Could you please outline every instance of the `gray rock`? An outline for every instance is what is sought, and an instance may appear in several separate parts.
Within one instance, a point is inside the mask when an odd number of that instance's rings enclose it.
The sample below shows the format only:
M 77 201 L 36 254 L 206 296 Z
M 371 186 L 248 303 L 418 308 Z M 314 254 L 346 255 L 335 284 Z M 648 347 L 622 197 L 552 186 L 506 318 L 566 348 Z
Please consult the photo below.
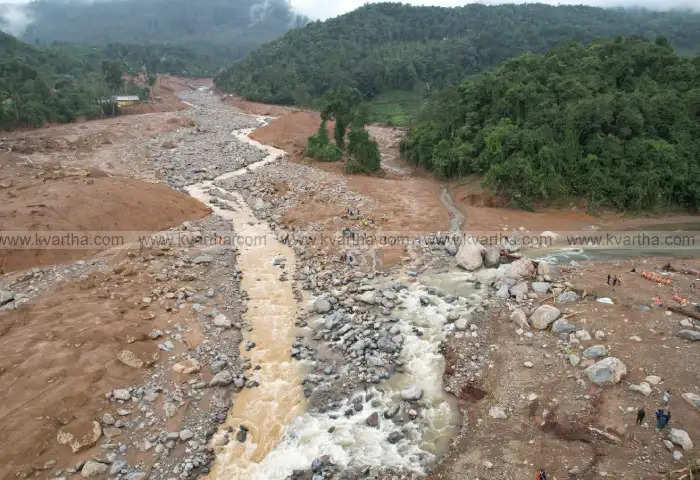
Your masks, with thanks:
M 81 470 L 81 476 L 84 478 L 93 478 L 98 477 L 104 474 L 109 470 L 109 466 L 103 463 L 92 460 L 86 461 Z
M 623 362 L 615 357 L 608 357 L 590 366 L 584 370 L 590 381 L 598 385 L 614 384 L 619 382 L 623 376 L 627 374 L 627 367 Z
M 15 297 L 13 293 L 8 291 L 2 290 L 0 290 L 0 306 L 4 305 L 14 300 Z
M 467 329 L 468 327 L 467 319 L 461 318 L 454 322 L 455 328 L 456 330 L 463 331 Z
M 182 441 L 187 441 L 193 438 L 195 434 L 190 430 L 188 429 L 184 429 L 179 432 L 179 439 Z
M 329 330 L 335 329 L 339 324 L 343 322 L 345 315 L 342 311 L 336 311 L 326 317 L 324 321 L 324 327 Z
M 489 268 L 498 266 L 500 262 L 500 255 L 501 251 L 500 247 L 493 246 L 485 247 L 484 256 L 484 265 Z
M 319 297 L 314 301 L 313 306 L 313 311 L 320 314 L 326 313 L 330 311 L 332 307 L 330 303 L 327 298 L 323 297 Z
M 682 398 L 688 403 L 692 406 L 697 409 L 700 409 L 700 395 L 691 392 L 687 392 L 682 394 Z
M 686 431 L 676 428 L 672 428 L 669 433 L 668 439 L 673 443 L 682 447 L 686 451 L 693 450 L 694 445 L 690 437 Z
M 547 282 L 532 282 L 531 286 L 533 291 L 536 293 L 540 294 L 544 294 L 548 292 L 551 285 Z
M 516 309 L 511 313 L 510 320 L 521 328 L 526 330 L 530 330 L 530 326 L 527 320 L 527 317 L 525 313 L 522 309 Z
M 373 305 L 377 303 L 376 295 L 374 291 L 367 291 L 356 297 L 358 301 L 359 301 L 366 304 Z
M 634 391 L 640 393 L 645 396 L 649 396 L 652 392 L 651 385 L 650 387 L 649 383 L 643 381 L 638 384 L 632 384 L 628 387 L 630 391 Z
M 495 419 L 508 419 L 507 414 L 503 408 L 499 406 L 494 406 L 489 409 L 489 416 Z
M 576 292 L 568 290 L 569 291 L 562 292 L 557 298 L 557 302 L 561 304 L 570 303 L 575 302 L 579 300 L 579 296 Z
M 117 400 L 127 401 L 131 399 L 131 395 L 128 389 L 116 389 L 112 392 L 112 396 Z
M 221 328 L 230 328 L 232 327 L 232 323 L 231 321 L 226 315 L 222 314 L 217 314 L 219 315 L 216 315 L 213 321 L 214 325 Z
M 102 418 L 102 424 L 105 425 L 109 426 L 114 425 L 115 421 L 114 417 L 109 413 L 105 413 Z
M 397 443 L 404 438 L 402 434 L 398 431 L 393 431 L 395 432 L 391 432 L 387 438 L 387 441 L 392 444 L 396 444 Z
M 480 244 L 469 241 L 464 241 L 460 247 L 455 257 L 458 266 L 468 271 L 476 270 L 482 267 L 483 263 L 483 257 L 484 247 Z
M 144 480 L 147 476 L 148 475 L 144 472 L 137 471 L 139 472 L 135 472 L 128 474 L 125 478 L 125 480 Z
M 377 412 L 373 412 L 365 421 L 365 422 L 368 426 L 373 427 L 378 427 L 379 423 L 379 416 Z
M 318 297 L 314 302 L 313 308 L 314 312 L 319 313 L 327 313 L 331 311 L 331 304 L 326 297 Z
M 578 366 L 578 365 L 580 362 L 580 357 L 577 355 L 572 353 L 568 355 L 568 359 L 570 364 L 574 367 Z
M 552 282 L 558 281 L 560 277 L 560 272 L 558 266 L 544 262 L 545 261 L 540 261 L 538 265 L 537 272 L 537 276 L 542 276 L 545 281 Z
M 112 463 L 112 464 L 109 470 L 109 475 L 114 476 L 120 474 L 123 469 L 127 468 L 128 465 L 126 461 L 121 460 L 117 460 Z
M 685 329 L 678 332 L 678 337 L 679 337 L 686 340 L 693 341 L 700 341 L 700 330 L 691 330 Z
M 198 264 L 206 264 L 211 263 L 214 261 L 213 257 L 212 257 L 208 255 L 200 255 L 202 256 L 198 256 L 193 259 L 193 263 Z
M 535 267 L 533 263 L 530 259 L 523 257 L 508 265 L 505 271 L 505 275 L 509 278 L 516 279 L 527 279 L 532 278 L 535 274 Z
M 423 390 L 417 386 L 414 385 L 402 390 L 400 394 L 403 400 L 412 401 L 416 401 L 421 399 L 423 394 Z
M 214 376 L 209 383 L 209 387 L 223 386 L 227 386 L 233 382 L 233 376 L 229 370 L 223 370 Z
M 595 345 L 585 349 L 583 353 L 583 357 L 587 359 L 594 359 L 603 357 L 607 355 L 607 348 L 603 345 Z
M 565 318 L 561 318 L 552 323 L 552 332 L 556 334 L 567 334 L 567 335 L 576 331 L 576 326 L 569 323 Z
M 559 309 L 550 305 L 542 305 L 536 309 L 534 313 L 530 316 L 530 322 L 533 327 L 540 330 L 543 330 L 547 328 L 559 317 L 561 313 Z
M 529 288 L 527 282 L 520 282 L 510 288 L 510 294 L 518 299 L 522 299 L 527 295 Z

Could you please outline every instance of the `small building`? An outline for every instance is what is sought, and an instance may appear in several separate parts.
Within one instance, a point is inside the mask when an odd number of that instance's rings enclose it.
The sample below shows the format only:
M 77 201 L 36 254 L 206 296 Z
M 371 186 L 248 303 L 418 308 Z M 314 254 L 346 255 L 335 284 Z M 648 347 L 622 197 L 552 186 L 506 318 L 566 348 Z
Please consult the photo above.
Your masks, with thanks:
M 137 96 L 116 96 L 115 95 L 114 100 L 117 104 L 119 107 L 123 107 L 135 104 L 139 102 L 140 98 Z

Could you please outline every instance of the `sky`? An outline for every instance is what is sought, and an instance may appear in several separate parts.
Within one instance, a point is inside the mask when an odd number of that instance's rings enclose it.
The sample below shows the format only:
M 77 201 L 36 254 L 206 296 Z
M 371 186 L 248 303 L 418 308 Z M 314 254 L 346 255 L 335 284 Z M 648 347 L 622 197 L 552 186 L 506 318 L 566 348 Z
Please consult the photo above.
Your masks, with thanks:
M 599 7 L 642 7 L 657 10 L 665 10 L 677 8 L 693 9 L 700 12 L 700 0 L 539 0 L 539 3 L 545 3 L 553 5 L 562 5 L 581 4 Z M 377 0 L 291 0 L 292 7 L 297 11 L 313 19 L 324 19 L 346 13 L 359 7 L 366 3 L 372 3 Z M 6 30 L 9 23 L 11 34 L 20 35 L 31 19 L 27 17 L 21 6 L 32 0 L 0 0 L 0 22 Z M 477 2 L 466 0 L 403 0 L 403 2 L 415 5 L 457 6 L 469 3 L 497 4 L 506 3 L 527 3 L 520 0 L 514 0 L 510 2 L 499 0 L 481 0 Z

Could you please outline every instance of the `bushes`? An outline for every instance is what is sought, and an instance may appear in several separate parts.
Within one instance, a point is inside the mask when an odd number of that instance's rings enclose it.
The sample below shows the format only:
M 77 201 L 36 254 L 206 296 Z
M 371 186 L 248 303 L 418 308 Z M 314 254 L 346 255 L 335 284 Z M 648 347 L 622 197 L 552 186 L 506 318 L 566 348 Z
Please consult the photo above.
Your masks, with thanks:
M 308 143 L 305 155 L 323 161 L 331 162 L 339 160 L 342 156 L 342 151 L 335 145 L 330 143 L 330 140 L 327 134 L 327 121 L 323 120 L 317 134 L 308 138 Z
M 345 166 L 346 173 L 374 172 L 380 169 L 381 159 L 377 143 L 371 139 L 364 127 L 367 116 L 367 110 L 360 102 L 359 94 L 353 89 L 343 89 L 331 93 L 326 98 L 325 105 L 322 111 L 322 122 L 316 135 L 309 137 L 305 154 L 322 161 L 336 161 L 342 158 L 345 147 L 346 128 L 349 124 L 351 128 L 348 138 Z M 334 134 L 335 144 L 331 144 L 327 131 L 327 122 L 330 118 L 335 120 Z
M 493 72 L 469 78 L 454 92 L 447 92 L 431 99 L 401 145 L 403 156 L 444 177 L 481 173 L 486 184 L 519 206 L 529 208 L 539 202 L 548 203 L 570 199 L 583 199 L 591 208 L 610 207 L 621 210 L 640 210 L 679 207 L 696 210 L 700 207 L 698 173 L 700 169 L 700 133 L 698 85 L 700 81 L 700 62 L 679 57 L 662 41 L 653 43 L 637 38 L 599 41 L 588 47 L 573 43 L 555 49 L 543 56 L 529 54 L 510 60 Z
M 345 166 L 346 173 L 369 173 L 379 171 L 381 164 L 381 157 L 377 143 L 370 138 L 368 132 L 362 127 L 351 128 L 349 135 L 348 148 L 349 157 L 346 161 Z

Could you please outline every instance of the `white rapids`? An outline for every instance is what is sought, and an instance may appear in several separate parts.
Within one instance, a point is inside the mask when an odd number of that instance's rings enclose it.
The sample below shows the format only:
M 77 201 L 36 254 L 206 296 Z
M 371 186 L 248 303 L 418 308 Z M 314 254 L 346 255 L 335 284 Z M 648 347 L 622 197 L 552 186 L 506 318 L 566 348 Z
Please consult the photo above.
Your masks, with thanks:
M 368 391 L 372 397 L 360 414 L 348 418 L 342 414 L 351 404 L 349 398 L 340 409 L 322 414 L 307 412 L 299 416 L 286 428 L 281 442 L 259 465 L 252 478 L 256 480 L 283 480 L 295 470 L 308 469 L 314 459 L 328 454 L 334 463 L 346 467 L 377 467 L 422 473 L 448 445 L 459 427 L 460 417 L 454 400 L 443 392 L 442 380 L 445 364 L 444 359 L 438 351 L 438 346 L 454 326 L 447 322 L 447 313 L 456 305 L 468 310 L 471 300 L 461 297 L 452 305 L 435 295 L 430 295 L 423 285 L 415 285 L 397 294 L 406 309 L 394 311 L 399 319 L 397 323 L 405 340 L 401 355 L 405 370 Z M 416 420 L 399 426 L 384 417 L 382 413 L 400 401 L 400 391 L 410 386 L 417 386 L 423 390 L 421 416 Z M 368 427 L 364 421 L 375 410 L 380 416 L 379 428 Z M 399 431 L 407 438 L 395 444 L 389 443 L 386 438 L 394 431 Z M 420 297 L 428 297 L 432 302 L 428 305 L 421 305 Z M 414 326 L 423 331 L 422 336 L 415 334 Z

